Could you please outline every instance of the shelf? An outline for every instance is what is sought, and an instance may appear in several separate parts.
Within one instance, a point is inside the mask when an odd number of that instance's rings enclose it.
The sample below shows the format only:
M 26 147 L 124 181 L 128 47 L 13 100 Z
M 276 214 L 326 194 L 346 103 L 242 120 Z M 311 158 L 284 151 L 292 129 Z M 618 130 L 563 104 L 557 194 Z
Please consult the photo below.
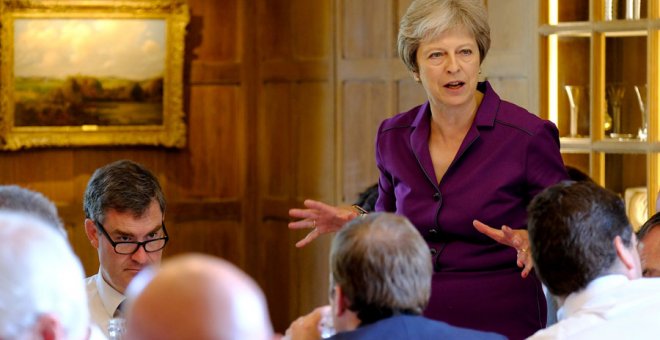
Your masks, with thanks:
M 539 31 L 540 35 L 554 35 L 583 36 L 589 36 L 593 30 L 593 25 L 588 22 L 569 22 L 567 23 L 562 23 L 555 25 L 544 25 L 540 26 Z
M 642 0 L 639 12 L 640 19 L 625 20 L 626 1 L 619 0 L 617 8 L 613 12 L 614 20 L 603 20 L 607 13 L 602 0 L 581 1 L 569 0 L 541 0 L 541 22 L 537 31 L 540 41 L 540 115 L 554 122 L 559 130 L 562 157 L 566 165 L 576 167 L 588 173 L 595 182 L 623 195 L 633 189 L 657 193 L 660 188 L 660 0 Z M 647 127 L 645 139 L 636 138 L 642 127 Z M 646 205 L 650 214 L 655 212 L 654 201 Z M 609 138 L 612 132 L 628 138 Z
M 646 35 L 647 30 L 660 29 L 660 19 L 651 20 L 649 19 L 641 19 L 637 20 L 619 20 L 591 22 L 570 22 L 560 23 L 553 25 L 545 24 L 540 26 L 538 30 L 539 34 L 543 36 L 555 35 L 578 36 L 589 36 L 594 32 L 604 33 L 608 36 L 625 36 Z
M 634 154 L 641 154 L 646 153 L 650 151 L 651 147 L 647 142 L 640 141 L 639 139 L 616 139 L 608 138 L 600 141 L 593 142 L 593 151 L 607 153 Z
M 592 151 L 592 144 L 590 139 L 588 138 L 563 137 L 561 136 L 560 141 L 561 152 L 576 153 L 583 153 Z

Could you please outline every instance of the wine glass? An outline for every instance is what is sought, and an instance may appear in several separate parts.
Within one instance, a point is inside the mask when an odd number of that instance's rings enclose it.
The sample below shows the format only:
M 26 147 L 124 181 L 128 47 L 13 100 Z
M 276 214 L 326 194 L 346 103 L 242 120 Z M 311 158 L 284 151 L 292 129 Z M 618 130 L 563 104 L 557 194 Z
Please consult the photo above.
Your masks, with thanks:
M 579 106 L 582 95 L 584 91 L 584 86 L 572 85 L 565 85 L 564 88 L 567 94 L 570 106 L 570 114 L 569 137 L 579 137 L 578 128 Z
M 612 131 L 609 136 L 613 138 L 618 138 L 625 137 L 621 132 L 621 112 L 622 102 L 625 92 L 625 87 L 621 84 L 608 84 L 607 87 L 608 102 L 612 109 Z
M 641 120 L 642 124 L 638 131 L 638 138 L 643 141 L 647 140 L 648 133 L 647 135 L 648 123 L 646 108 L 647 85 L 645 84 L 643 85 L 635 85 L 634 88 L 639 107 L 641 114 Z

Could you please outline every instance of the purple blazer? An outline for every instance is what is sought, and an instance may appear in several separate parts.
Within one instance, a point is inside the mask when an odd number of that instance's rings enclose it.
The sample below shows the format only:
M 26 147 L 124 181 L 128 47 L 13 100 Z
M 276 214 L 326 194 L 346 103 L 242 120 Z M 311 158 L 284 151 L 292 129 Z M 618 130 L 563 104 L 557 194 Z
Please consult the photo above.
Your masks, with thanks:
M 476 230 L 471 223 L 475 218 L 495 228 L 507 225 L 514 229 L 526 229 L 526 207 L 534 196 L 548 186 L 568 178 L 559 150 L 558 131 L 554 124 L 542 119 L 515 105 L 500 99 L 488 82 L 479 83 L 478 88 L 484 95 L 473 122 L 454 159 L 439 183 L 435 175 L 428 145 L 431 115 L 428 102 L 384 121 L 379 128 L 376 143 L 376 161 L 380 171 L 378 200 L 375 210 L 395 212 L 409 218 L 428 243 L 434 264 L 431 300 L 425 312 L 425 316 L 458 326 L 500 333 L 512 339 L 526 338 L 544 326 L 546 321 L 546 305 L 540 282 L 532 272 L 526 280 L 520 277 L 521 269 L 516 266 L 516 249 L 499 244 Z

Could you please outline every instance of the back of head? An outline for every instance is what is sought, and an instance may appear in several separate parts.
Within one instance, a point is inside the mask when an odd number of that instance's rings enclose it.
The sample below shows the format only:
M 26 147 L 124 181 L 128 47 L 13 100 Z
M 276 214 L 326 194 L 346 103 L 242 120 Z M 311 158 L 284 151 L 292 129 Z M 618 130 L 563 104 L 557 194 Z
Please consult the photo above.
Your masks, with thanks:
M 89 314 L 82 267 L 63 235 L 33 216 L 0 211 L 0 339 L 8 339 L 29 337 L 40 317 L 47 315 L 53 315 L 63 327 L 64 335 L 69 339 L 82 339 L 88 334 Z
M 226 261 L 206 255 L 194 254 L 178 256 L 165 260 L 151 280 L 134 298 L 128 296 L 132 301 L 129 306 L 127 322 L 128 334 L 131 339 L 219 339 L 271 339 L 273 332 L 263 294 L 255 282 L 238 268 Z M 140 282 L 140 274 L 133 282 Z
M 373 213 L 351 221 L 338 232 L 333 240 L 330 257 L 330 262 L 332 285 L 339 285 L 350 303 L 349 309 L 356 312 L 363 325 L 391 316 L 396 313 L 421 314 L 428 302 L 430 294 L 432 267 L 428 246 L 419 233 L 405 217 L 387 213 Z
M 20 187 L 16 185 L 0 185 L 0 210 L 18 212 L 22 212 L 33 215 L 56 228 L 62 233 L 66 235 L 66 231 L 59 217 L 56 206 L 47 198 L 43 194 Z
M 623 200 L 616 194 L 591 182 L 585 181 L 581 182 L 565 181 L 548 188 L 534 198 L 528 208 L 528 228 L 534 262 L 537 273 L 552 293 L 558 296 L 565 296 L 585 288 L 588 283 L 600 276 L 611 273 L 617 257 L 613 241 L 619 235 L 627 248 L 632 246 L 632 230 L 626 214 Z
M 398 50 L 400 58 L 411 72 L 419 72 L 416 57 L 417 51 L 422 40 L 433 38 L 444 32 L 458 28 L 464 28 L 474 35 L 480 54 L 480 62 L 484 60 L 490 47 L 490 29 L 486 10 L 483 0 L 414 0 L 410 5 L 402 18 L 399 26 L 398 41 Z
M 150 171 L 140 164 L 129 160 L 120 160 L 104 166 L 96 170 L 90 179 L 86 188 L 83 201 L 85 216 L 94 221 L 104 221 L 104 213 L 109 209 L 113 209 L 119 212 L 131 212 L 140 217 L 150 205 L 153 200 L 157 201 L 163 214 L 166 204 L 163 192 L 157 179 Z

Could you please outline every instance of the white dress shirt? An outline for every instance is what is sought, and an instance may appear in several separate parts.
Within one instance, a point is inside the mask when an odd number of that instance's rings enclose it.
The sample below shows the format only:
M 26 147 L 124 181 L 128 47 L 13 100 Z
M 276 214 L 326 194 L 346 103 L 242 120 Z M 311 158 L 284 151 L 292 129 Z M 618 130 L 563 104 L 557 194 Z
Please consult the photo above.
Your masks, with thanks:
M 124 295 L 120 293 L 108 284 L 103 278 L 99 268 L 99 273 L 86 278 L 86 288 L 91 319 L 93 323 L 97 325 L 107 338 L 108 334 L 108 330 L 107 330 L 109 321 L 113 316 L 119 304 L 125 299 Z
M 622 275 L 608 275 L 596 279 L 589 283 L 585 289 L 569 295 L 557 313 L 558 323 L 547 328 L 540 330 L 528 339 L 658 339 L 658 331 L 657 327 L 660 320 L 660 279 L 650 279 L 646 278 L 631 280 Z

